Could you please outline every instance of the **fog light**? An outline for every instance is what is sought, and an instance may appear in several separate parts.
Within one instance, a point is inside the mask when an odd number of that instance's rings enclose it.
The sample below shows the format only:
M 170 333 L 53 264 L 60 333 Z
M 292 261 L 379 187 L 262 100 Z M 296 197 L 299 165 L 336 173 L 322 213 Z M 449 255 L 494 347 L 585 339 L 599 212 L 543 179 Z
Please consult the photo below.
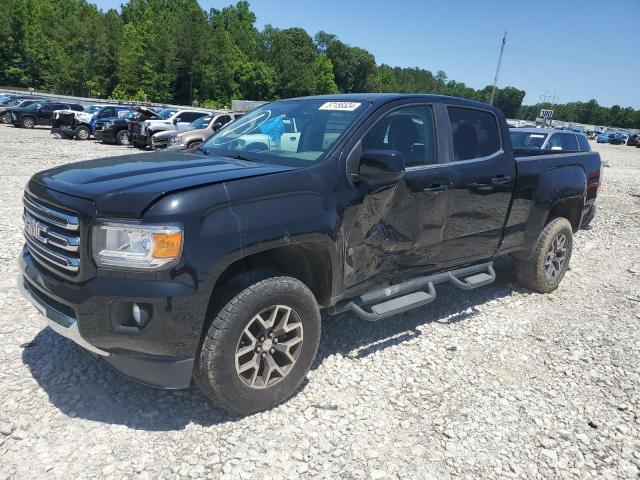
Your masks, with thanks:
M 138 327 L 144 327 L 148 323 L 150 316 L 148 308 L 147 308 L 136 303 L 134 303 L 132 309 L 132 315 L 135 322 Z

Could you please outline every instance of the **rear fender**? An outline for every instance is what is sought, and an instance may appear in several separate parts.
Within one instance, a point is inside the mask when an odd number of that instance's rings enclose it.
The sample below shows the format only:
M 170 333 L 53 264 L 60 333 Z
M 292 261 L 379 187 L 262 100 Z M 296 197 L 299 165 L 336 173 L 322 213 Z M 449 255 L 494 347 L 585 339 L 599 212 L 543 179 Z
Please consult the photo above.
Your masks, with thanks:
M 542 231 L 551 218 L 560 217 L 565 217 L 571 222 L 575 232 L 579 229 L 584 206 L 587 178 L 585 170 L 581 166 L 573 165 L 572 166 L 560 167 L 549 169 L 542 172 L 535 196 L 534 203 L 528 223 L 524 244 L 524 254 L 529 257 Z

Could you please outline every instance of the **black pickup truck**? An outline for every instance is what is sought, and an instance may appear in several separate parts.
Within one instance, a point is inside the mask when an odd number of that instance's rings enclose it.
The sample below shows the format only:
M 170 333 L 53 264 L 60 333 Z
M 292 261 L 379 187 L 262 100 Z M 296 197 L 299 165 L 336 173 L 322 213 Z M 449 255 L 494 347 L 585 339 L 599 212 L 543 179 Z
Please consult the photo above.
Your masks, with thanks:
M 72 110 L 80 112 L 85 108 L 82 105 L 65 103 L 55 103 L 36 103 L 24 108 L 12 108 L 9 112 L 11 115 L 11 123 L 16 127 L 33 128 L 37 125 L 52 125 L 54 111 L 59 110 Z
M 134 107 L 131 111 L 120 117 L 98 119 L 95 123 L 95 130 L 94 135 L 96 139 L 105 143 L 114 143 L 120 145 L 127 145 L 130 143 L 129 130 L 130 123 L 138 123 L 147 120 L 161 120 L 162 117 L 150 109 L 143 107 Z
M 21 258 L 21 286 L 55 331 L 98 355 L 129 378 L 161 388 L 188 388 L 193 380 L 216 405 L 243 415 L 274 406 L 294 393 L 310 368 L 320 340 L 320 312 L 348 312 L 372 322 L 435 301 L 437 285 L 446 281 L 466 291 L 491 283 L 495 278 L 492 260 L 500 255 L 514 255 L 519 283 L 542 294 L 556 289 L 570 262 L 574 233 L 591 220 L 601 177 L 601 160 L 596 152 L 542 152 L 514 154 L 505 118 L 500 110 L 482 103 L 439 95 L 354 94 L 282 100 L 262 106 L 218 131 L 196 149 L 151 153 L 87 161 L 43 171 L 30 178 L 24 194 L 25 245 Z

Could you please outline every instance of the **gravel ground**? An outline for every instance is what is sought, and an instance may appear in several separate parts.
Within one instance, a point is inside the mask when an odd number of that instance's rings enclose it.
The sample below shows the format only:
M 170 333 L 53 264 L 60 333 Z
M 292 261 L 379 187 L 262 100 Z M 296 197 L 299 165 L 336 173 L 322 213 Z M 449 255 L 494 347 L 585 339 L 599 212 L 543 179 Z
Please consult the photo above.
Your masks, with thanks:
M 302 392 L 276 409 L 246 418 L 234 418 L 212 408 L 197 390 L 166 392 L 144 387 L 124 379 L 68 341 L 45 328 L 37 312 L 20 296 L 15 285 L 21 237 L 21 189 L 31 174 L 48 166 L 134 150 L 88 142 L 54 140 L 45 129 L 28 131 L 0 125 L 2 233 L 12 247 L 0 251 L 0 287 L 4 293 L 0 329 L 0 478 L 282 478 L 411 479 L 463 477 L 542 478 L 638 478 L 640 469 L 640 171 L 640 148 L 594 144 L 608 164 L 594 227 L 577 235 L 572 265 L 559 289 L 551 295 L 533 294 L 515 285 L 509 260 L 499 261 L 497 283 L 470 293 L 443 287 L 435 304 L 372 325 L 347 315 L 326 319 L 318 359 Z

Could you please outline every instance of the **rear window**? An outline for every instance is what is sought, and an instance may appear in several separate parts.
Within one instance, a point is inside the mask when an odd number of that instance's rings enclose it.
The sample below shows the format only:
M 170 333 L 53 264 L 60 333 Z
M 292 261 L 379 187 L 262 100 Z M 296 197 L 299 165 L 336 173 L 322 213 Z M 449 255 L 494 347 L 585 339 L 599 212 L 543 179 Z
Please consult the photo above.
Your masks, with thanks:
M 449 106 L 448 112 L 453 134 L 454 160 L 459 161 L 467 160 L 486 157 L 500 151 L 501 147 L 500 137 L 497 120 L 493 113 L 483 110 L 460 107 L 453 107 Z

